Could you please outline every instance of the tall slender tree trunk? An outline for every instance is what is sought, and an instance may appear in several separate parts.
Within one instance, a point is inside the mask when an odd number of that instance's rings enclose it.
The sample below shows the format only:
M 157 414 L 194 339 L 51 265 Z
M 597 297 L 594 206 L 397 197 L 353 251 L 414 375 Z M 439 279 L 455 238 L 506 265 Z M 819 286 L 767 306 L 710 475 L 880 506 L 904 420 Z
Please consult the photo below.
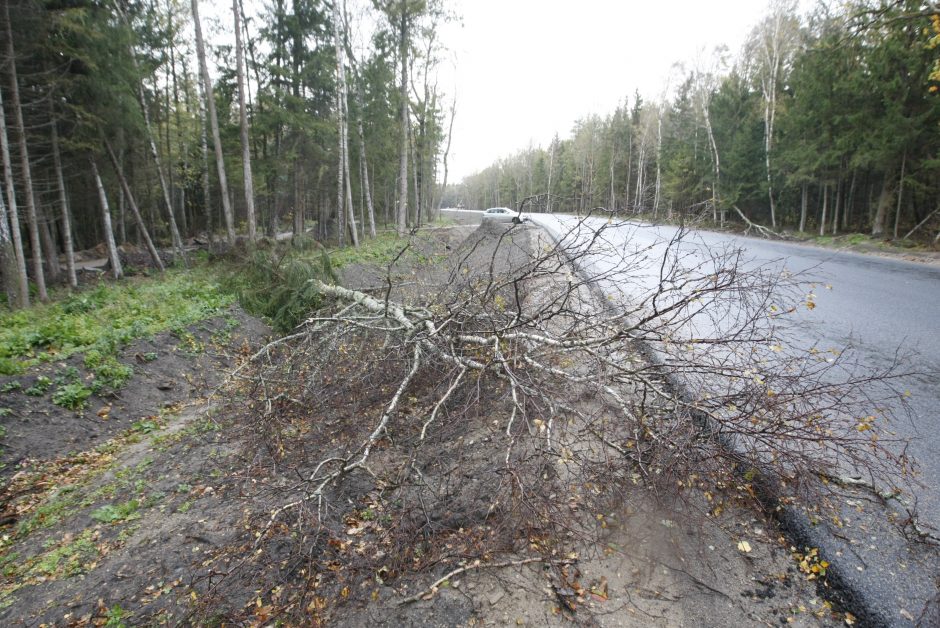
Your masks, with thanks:
M 772 228 L 776 228 L 776 210 L 775 205 L 771 166 L 771 157 L 773 130 L 773 114 L 776 107 L 768 100 L 765 104 L 765 166 L 769 205 Z
M 52 218 L 48 215 L 47 208 L 40 205 L 37 206 L 38 222 L 42 244 L 42 248 L 45 258 L 45 267 L 52 283 L 58 283 L 60 279 L 61 271 L 58 259 L 57 249 L 52 229 L 54 222 Z
M 819 224 L 819 235 L 824 237 L 827 221 L 827 215 L 828 193 L 828 184 L 826 183 L 823 187 L 823 202 L 821 212 L 821 216 Z
M 115 242 L 109 205 L 106 193 L 95 159 L 93 157 L 89 160 L 95 184 L 99 197 L 104 235 L 113 277 L 119 279 L 123 276 L 123 271 L 118 251 Z
M 3 105 L 2 90 L 0 90 L 0 150 L 2 154 L 4 177 L 4 184 L 6 188 L 7 211 L 9 215 L 9 223 L 15 256 L 18 285 L 18 306 L 23 307 L 29 306 L 29 294 L 27 269 L 17 204 L 11 158 Z
M 234 245 L 236 237 L 233 212 L 229 194 L 225 169 L 223 149 L 219 131 L 218 119 L 214 99 L 212 83 L 209 73 L 206 58 L 205 48 L 198 10 L 198 0 L 191 0 L 197 53 L 202 79 L 205 101 L 209 116 L 209 123 L 213 140 L 220 187 L 220 194 L 226 227 L 227 238 L 230 245 Z
M 448 129 L 447 141 L 442 160 L 443 166 L 443 180 L 441 188 L 441 196 L 438 202 L 437 209 L 438 218 L 440 216 L 440 212 L 447 187 L 449 171 L 448 170 L 448 160 L 451 147 L 453 128 L 456 110 L 456 94 L 450 108 L 450 117 Z
M 346 210 L 343 215 L 347 222 L 339 227 L 344 228 L 348 227 L 352 242 L 355 247 L 359 247 L 359 242 L 352 199 L 350 175 L 348 141 L 348 110 L 347 89 L 345 72 L 344 39 L 341 33 L 342 28 L 338 2 L 334 1 L 332 10 L 334 30 L 334 40 L 337 68 L 337 90 L 339 146 L 340 161 L 339 167 L 342 172 L 338 179 L 338 183 L 341 187 L 338 194 L 338 204 L 342 206 L 343 198 L 343 183 L 345 179 L 345 188 Z M 341 240 L 345 241 L 345 233 Z
M 800 217 L 799 230 L 802 234 L 805 231 L 808 207 L 808 185 L 804 182 L 801 187 L 801 213 Z
M 303 176 L 304 172 L 299 160 L 295 162 L 294 171 L 294 205 L 293 228 L 293 234 L 296 236 L 303 234 L 305 227 L 305 200 L 303 180 Z
M 202 175 L 201 179 L 203 191 L 203 196 L 205 215 L 205 226 L 209 241 L 211 245 L 214 240 L 214 231 L 210 177 L 210 165 L 208 147 L 208 120 L 206 104 L 207 100 L 204 97 L 200 99 L 200 139 L 202 159 Z M 199 90 L 204 92 L 204 86 Z
M 362 114 L 364 107 L 364 100 L 362 90 L 362 80 L 357 63 L 350 44 L 348 35 L 349 31 L 348 22 L 344 3 L 343 12 L 343 43 L 352 72 L 352 79 L 355 85 L 354 96 L 357 108 L 356 116 L 357 136 L 359 146 L 361 187 L 368 214 L 369 238 L 376 238 L 375 215 L 373 197 L 369 179 L 367 155 L 364 137 L 364 128 Z M 361 228 L 365 234 L 365 219 Z
M 47 301 L 48 299 L 42 262 L 42 255 L 36 203 L 35 202 L 26 134 L 20 98 L 16 65 L 16 57 L 8 2 L 3 2 L 7 44 L 6 49 L 11 94 L 10 94 L 15 126 L 17 133 L 22 178 L 26 207 L 33 267 L 38 296 L 41 301 Z
M 2 274 L 7 302 L 11 308 L 16 306 L 19 301 L 19 291 L 16 254 L 12 239 L 12 232 L 8 220 L 8 215 L 2 193 L 0 193 L 0 274 Z
M 638 156 L 637 175 L 636 186 L 635 205 L 638 212 L 642 211 L 643 193 L 645 169 L 646 165 L 645 163 L 646 157 L 645 152 L 645 141 L 641 140 Z
M 241 35 L 239 1 L 233 0 L 233 7 L 236 49 L 236 67 L 238 90 L 240 130 L 244 177 L 244 189 L 246 205 L 249 241 L 254 242 L 257 236 L 251 159 L 245 89 L 244 54 Z
M 150 256 L 155 265 L 161 272 L 165 270 L 163 263 L 154 245 L 140 213 L 139 208 L 135 200 L 120 163 L 111 146 L 107 139 L 103 140 L 110 161 L 118 178 L 120 185 L 128 204 L 129 205 L 136 224 Z
M 713 175 L 712 198 L 712 203 L 713 223 L 717 223 L 719 215 L 720 191 L 720 161 L 719 154 L 712 127 L 710 120 L 710 111 L 707 104 L 703 106 L 704 119 L 712 157 Z M 721 212 L 722 219 L 725 212 Z
M 656 175 L 654 193 L 654 215 L 658 215 L 661 193 L 661 157 L 662 135 L 662 125 L 663 109 L 664 105 L 660 104 L 657 119 L 657 135 L 656 158 Z
M 843 199 L 843 181 L 842 172 L 840 168 L 840 172 L 836 182 L 836 196 L 832 211 L 832 220 L 831 231 L 832 235 L 837 235 L 838 231 L 841 206 Z
M 170 63 L 174 108 L 174 116 L 176 124 L 176 130 L 177 148 L 184 172 L 189 170 L 189 152 L 184 138 L 179 91 L 179 84 L 176 66 L 176 54 L 175 37 L 171 37 L 169 43 Z M 190 234 L 191 221 L 188 217 L 186 198 L 186 185 L 179 185 L 179 203 L 182 234 Z M 172 28 L 173 6 L 173 0 L 167 0 L 167 6 Z
M 848 230 L 849 226 L 855 199 L 857 175 L 857 170 L 853 170 L 849 190 L 842 214 L 842 226 L 843 230 Z
M 400 0 L 399 46 L 400 68 L 400 113 L 401 119 L 400 140 L 399 187 L 399 204 L 396 215 L 396 230 L 399 236 L 403 236 L 407 230 L 408 192 L 408 167 L 409 133 L 410 126 L 409 117 L 409 107 L 407 86 L 408 78 L 408 25 L 407 4 L 405 0 Z
M 166 209 L 171 235 L 171 239 L 175 250 L 185 262 L 186 258 L 182 240 L 175 216 L 170 188 L 167 179 L 151 125 L 149 113 L 145 98 L 142 81 L 138 81 L 138 99 L 143 115 L 151 157 L 153 159 L 161 189 L 163 200 L 163 204 Z
M 551 144 L 550 159 L 547 187 L 547 191 L 546 212 L 550 214 L 552 211 L 552 184 L 554 165 L 554 161 L 557 137 L 554 136 Z
M 64 250 L 66 258 L 66 265 L 69 285 L 74 288 L 78 286 L 74 253 L 74 247 L 71 226 L 71 215 L 64 177 L 58 138 L 57 125 L 53 107 L 50 100 L 51 126 L 51 144 L 56 181 L 59 197 L 61 229 Z
M 872 221 L 872 228 L 871 235 L 875 237 L 883 236 L 885 221 L 895 192 L 894 187 L 895 183 L 893 178 L 894 173 L 889 169 L 885 174 L 881 192 L 878 199 L 875 214 Z
M 905 149 L 902 159 L 898 193 L 893 230 L 893 239 L 898 240 L 899 224 L 901 212 L 904 187 L 906 160 L 906 155 L 907 151 Z
M 632 175 L 633 142 L 633 135 L 631 131 L 628 143 L 628 156 L 624 186 L 624 201 L 626 206 L 629 206 L 630 202 L 630 195 Z

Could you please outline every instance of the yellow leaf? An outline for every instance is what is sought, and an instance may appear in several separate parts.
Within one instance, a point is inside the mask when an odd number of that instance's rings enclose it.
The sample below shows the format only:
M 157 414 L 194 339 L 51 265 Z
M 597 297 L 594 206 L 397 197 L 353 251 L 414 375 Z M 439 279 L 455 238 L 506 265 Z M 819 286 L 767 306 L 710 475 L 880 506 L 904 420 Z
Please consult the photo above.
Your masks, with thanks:
M 740 541 L 737 546 L 738 550 L 744 553 L 751 553 L 752 549 L 748 541 Z

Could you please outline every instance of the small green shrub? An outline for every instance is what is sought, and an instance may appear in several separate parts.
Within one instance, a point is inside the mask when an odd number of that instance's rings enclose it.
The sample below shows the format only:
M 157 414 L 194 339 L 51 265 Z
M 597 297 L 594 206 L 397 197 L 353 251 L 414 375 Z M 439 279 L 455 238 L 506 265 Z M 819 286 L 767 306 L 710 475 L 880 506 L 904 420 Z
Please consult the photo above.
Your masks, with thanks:
M 140 505 L 137 500 L 133 499 L 122 504 L 109 504 L 101 507 L 90 513 L 93 519 L 102 523 L 114 523 L 141 518 L 138 512 Z
M 122 364 L 112 357 L 107 357 L 102 360 L 93 370 L 95 377 L 93 385 L 99 389 L 119 390 L 133 375 L 133 368 L 129 366 Z
M 0 392 L 7 393 L 13 392 L 22 389 L 22 384 L 17 380 L 11 380 L 0 387 Z
M 5 376 L 22 374 L 24 367 L 20 361 L 6 357 L 0 357 L 0 375 L 5 375 Z
M 73 366 L 68 366 L 60 371 L 56 376 L 54 383 L 58 386 L 63 386 L 77 381 L 80 376 L 79 370 Z
M 41 375 L 36 378 L 36 379 L 32 386 L 23 391 L 30 396 L 42 396 L 53 384 L 52 380 L 45 376 Z
M 160 425 L 154 421 L 150 420 L 142 420 L 136 422 L 132 424 L 132 429 L 138 432 L 145 434 L 149 434 L 156 431 L 160 430 Z
M 72 383 L 60 387 L 52 394 L 52 400 L 54 404 L 67 409 L 75 411 L 79 410 L 85 407 L 87 399 L 92 395 L 92 390 L 80 383 Z

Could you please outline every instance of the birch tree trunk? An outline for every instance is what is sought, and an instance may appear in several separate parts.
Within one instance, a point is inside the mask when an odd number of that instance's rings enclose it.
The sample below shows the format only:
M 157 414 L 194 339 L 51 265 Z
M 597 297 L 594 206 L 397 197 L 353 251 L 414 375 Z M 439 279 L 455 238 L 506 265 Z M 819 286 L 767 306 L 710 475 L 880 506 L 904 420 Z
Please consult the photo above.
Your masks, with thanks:
M 662 120 L 664 113 L 663 109 L 664 105 L 660 104 L 657 113 L 657 134 L 656 157 L 656 175 L 654 197 L 654 216 L 658 214 L 661 197 L 661 158 L 662 136 Z
M 168 183 L 166 173 L 163 167 L 152 128 L 149 112 L 144 92 L 143 79 L 133 48 L 130 48 L 128 52 L 137 77 L 137 99 L 144 119 L 146 132 L 152 159 L 156 168 L 170 228 L 172 244 L 174 248 L 185 264 L 187 261 L 180 232 L 177 224 L 172 201 L 171 187 Z M 118 11 L 125 22 L 129 25 L 129 20 L 118 4 Z M 167 136 L 167 147 L 169 152 L 169 136 Z M 169 108 L 168 95 L 167 93 L 167 109 Z M 198 17 L 196 17 L 197 29 L 198 34 Z M 192 0 L 195 9 L 196 0 Z M 194 10 L 194 17 L 198 15 Z
M 11 103 L 17 135 L 21 168 L 21 173 L 27 213 L 27 221 L 29 232 L 32 261 L 38 296 L 41 301 L 48 301 L 48 296 L 42 262 L 42 254 L 38 222 L 25 128 L 19 94 L 19 88 L 15 61 L 16 57 L 9 11 L 9 3 L 3 2 L 7 44 L 6 49 L 11 95 Z
M 4 178 L 4 185 L 6 189 L 6 204 L 14 252 L 18 292 L 17 304 L 21 307 L 27 307 L 29 303 L 28 276 L 17 205 L 7 131 L 3 106 L 2 89 L 0 89 L 0 151 L 2 155 Z
M 801 212 L 799 229 L 800 233 L 804 233 L 807 219 L 808 201 L 808 185 L 804 182 L 801 187 Z
M 162 272 L 165 270 L 164 266 L 158 252 L 155 247 L 140 213 L 139 208 L 132 193 L 131 189 L 124 175 L 122 167 L 109 142 L 104 138 L 104 144 L 108 155 L 119 181 L 123 193 L 130 208 L 136 224 L 150 256 L 156 267 Z
M 203 91 L 213 140 L 220 187 L 220 194 L 226 226 L 227 239 L 230 245 L 234 245 L 236 239 L 233 212 L 230 200 L 225 170 L 223 150 L 219 130 L 218 119 L 214 99 L 212 84 L 207 65 L 205 49 L 198 9 L 198 0 L 191 0 L 197 54 L 203 86 Z
M 553 169 L 555 152 L 557 140 L 557 136 L 554 136 L 551 144 L 550 159 L 547 187 L 547 195 L 546 210 L 548 214 L 552 213 L 552 187 Z
M 893 173 L 889 170 L 885 174 L 881 192 L 877 203 L 875 215 L 872 221 L 872 228 L 871 235 L 875 237 L 884 235 L 884 226 L 888 210 L 894 195 L 894 188 Z
M 349 23 L 344 4 L 343 16 L 344 32 L 343 42 L 353 75 L 352 79 L 355 85 L 355 95 L 357 110 L 356 120 L 360 159 L 360 172 L 363 194 L 368 213 L 369 237 L 376 238 L 375 215 L 373 197 L 369 179 L 367 155 L 364 137 L 364 128 L 362 114 L 364 107 L 364 100 L 362 90 L 362 78 L 359 72 L 358 65 L 349 40 Z M 365 232 L 365 224 L 362 231 Z
M 904 188 L 904 184 L 906 161 L 906 155 L 907 151 L 905 149 L 902 159 L 897 202 L 893 230 L 893 239 L 897 240 L 899 233 L 899 224 L 902 205 L 902 200 Z
M 201 180 L 204 196 L 206 229 L 210 245 L 214 240 L 214 230 L 210 178 L 210 165 L 208 147 L 208 120 L 205 96 L 200 101 L 200 139 L 202 159 L 202 175 Z M 204 86 L 199 90 L 204 93 Z
M 337 137 L 338 139 L 337 154 L 336 211 L 337 233 L 337 238 L 340 248 L 346 245 L 346 218 L 344 204 L 344 180 L 345 174 L 341 122 L 338 121 Z M 338 89 L 335 98 L 337 114 L 338 118 L 342 118 L 342 109 L 339 90 Z
M 39 225 L 43 253 L 45 257 L 45 268 L 52 283 L 58 283 L 60 279 L 60 268 L 58 258 L 57 249 L 53 233 L 54 219 L 49 216 L 47 212 L 47 208 L 41 205 L 37 205 L 38 227 Z
M 405 235 L 407 228 L 408 190 L 408 162 L 409 140 L 409 107 L 407 87 L 408 67 L 408 32 L 407 5 L 405 0 L 400 0 L 401 11 L 399 29 L 400 83 L 401 128 L 400 143 L 399 188 L 399 203 L 396 215 L 396 231 L 399 236 Z
M 244 190 L 246 205 L 249 241 L 253 242 L 257 239 L 253 183 L 246 102 L 245 87 L 244 54 L 242 42 L 240 22 L 240 12 L 238 0 L 233 0 L 233 7 L 236 50 L 236 67 L 238 90 L 240 130 L 244 177 Z
M 19 302 L 19 289 L 17 271 L 17 262 L 12 237 L 12 233 L 8 221 L 8 215 L 2 193 L 0 193 L 0 270 L 2 274 L 7 302 L 12 309 Z
M 720 183 L 720 158 L 710 119 L 710 104 L 707 99 L 710 98 L 710 94 L 707 96 L 703 96 L 702 111 L 712 156 L 713 166 L 712 204 L 713 208 L 713 223 L 718 223 L 718 217 L 720 197 L 719 193 Z M 724 214 L 722 211 L 721 215 L 723 218 Z
M 111 216 L 107 197 L 95 159 L 90 157 L 90 164 L 95 184 L 99 197 L 105 241 L 112 270 L 112 274 L 115 279 L 119 279 L 123 276 L 123 271 L 115 241 L 112 227 Z
M 446 190 L 448 179 L 448 161 L 451 145 L 453 128 L 456 109 L 456 94 L 450 108 L 450 119 L 448 127 L 448 133 L 446 146 L 443 155 L 443 180 L 441 188 L 441 196 L 438 202 L 437 209 L 438 217 L 440 217 L 440 212 Z
M 823 201 L 819 226 L 819 235 L 824 237 L 826 228 L 827 218 L 828 190 L 828 184 L 824 184 L 823 189 Z
M 340 161 L 339 166 L 340 173 L 338 177 L 338 206 L 342 206 L 344 190 L 345 194 L 346 206 L 343 215 L 344 220 L 340 227 L 342 229 L 348 228 L 354 246 L 358 248 L 359 242 L 352 199 L 348 150 L 348 126 L 347 122 L 348 114 L 344 49 L 338 2 L 334 1 L 332 11 L 334 30 L 334 40 L 337 68 L 337 101 L 339 148 Z M 341 244 L 345 244 L 345 232 L 340 239 Z M 345 190 L 342 188 L 345 180 Z
M 772 169 L 772 158 L 778 90 L 782 79 L 781 75 L 794 51 L 800 25 L 795 17 L 795 2 L 791 0 L 772 0 L 771 5 L 771 14 L 762 25 L 758 34 L 761 59 L 760 78 L 764 107 L 765 168 L 772 228 L 777 228 Z
M 66 258 L 66 266 L 69 285 L 75 289 L 78 285 L 74 253 L 74 246 L 71 228 L 71 214 L 69 206 L 68 196 L 65 184 L 59 144 L 56 120 L 53 107 L 50 99 L 51 129 L 51 144 L 57 189 L 59 194 L 61 229 L 64 250 Z

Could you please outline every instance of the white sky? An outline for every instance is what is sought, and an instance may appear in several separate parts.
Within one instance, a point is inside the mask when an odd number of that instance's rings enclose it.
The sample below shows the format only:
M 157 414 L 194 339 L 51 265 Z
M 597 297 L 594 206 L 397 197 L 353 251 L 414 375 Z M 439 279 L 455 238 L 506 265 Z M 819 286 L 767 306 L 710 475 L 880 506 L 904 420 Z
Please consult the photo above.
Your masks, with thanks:
M 736 55 L 751 28 L 760 20 L 767 6 L 762 0 L 639 0 L 452 0 L 452 5 L 463 21 L 445 26 L 443 41 L 453 52 L 441 68 L 439 88 L 451 95 L 456 91 L 457 111 L 449 160 L 450 181 L 457 181 L 530 144 L 547 146 L 555 132 L 565 138 L 576 120 L 592 113 L 610 114 L 626 95 L 632 101 L 636 87 L 647 100 L 657 98 L 674 62 L 692 64 L 699 50 L 725 44 Z

